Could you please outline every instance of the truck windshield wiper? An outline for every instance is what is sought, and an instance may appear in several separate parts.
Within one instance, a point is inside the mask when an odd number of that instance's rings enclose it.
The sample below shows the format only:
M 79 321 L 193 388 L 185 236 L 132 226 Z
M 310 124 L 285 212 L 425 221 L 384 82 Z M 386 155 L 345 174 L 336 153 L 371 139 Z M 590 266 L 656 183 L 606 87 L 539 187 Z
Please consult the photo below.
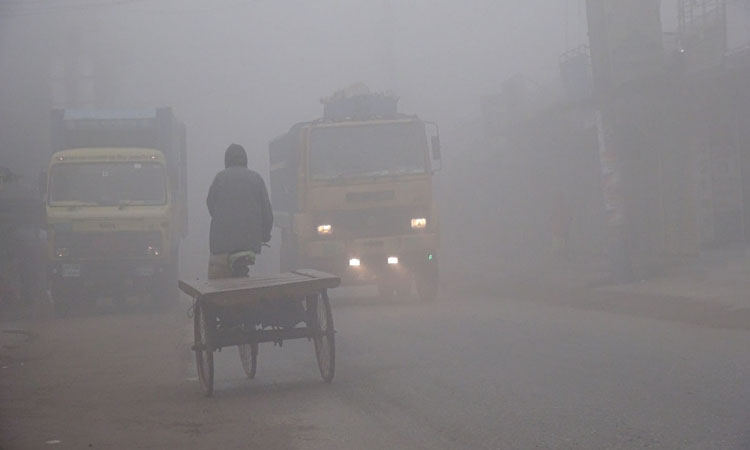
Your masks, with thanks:
M 363 176 L 384 176 L 389 174 L 391 170 L 385 169 L 387 170 L 358 170 L 346 171 L 335 176 L 340 177 Z
M 120 210 L 127 206 L 138 206 L 147 205 L 151 203 L 145 201 L 139 200 L 120 200 L 117 204 Z
M 51 201 L 50 204 L 52 206 L 66 207 L 71 208 L 89 206 L 98 206 L 98 203 L 94 202 L 81 201 L 73 200 L 67 200 L 63 201 Z

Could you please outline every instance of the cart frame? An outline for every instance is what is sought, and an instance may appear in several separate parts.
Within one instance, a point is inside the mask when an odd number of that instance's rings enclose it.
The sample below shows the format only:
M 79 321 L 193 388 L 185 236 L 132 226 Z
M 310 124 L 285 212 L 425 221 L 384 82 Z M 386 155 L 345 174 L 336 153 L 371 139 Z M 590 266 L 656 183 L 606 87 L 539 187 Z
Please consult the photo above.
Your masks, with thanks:
M 325 382 L 331 383 L 335 370 L 335 330 L 327 290 L 340 284 L 340 277 L 313 270 L 300 270 L 269 277 L 258 276 L 201 281 L 192 283 L 180 279 L 179 288 L 193 298 L 194 342 L 192 349 L 195 353 L 198 376 L 202 391 L 207 396 L 213 395 L 214 375 L 213 353 L 225 347 L 237 346 L 245 373 L 250 379 L 255 376 L 259 344 L 271 342 L 281 344 L 285 340 L 305 338 L 313 341 L 320 374 Z M 284 302 L 300 302 L 304 307 L 304 318 L 294 326 L 266 326 L 254 320 L 263 308 L 271 308 Z

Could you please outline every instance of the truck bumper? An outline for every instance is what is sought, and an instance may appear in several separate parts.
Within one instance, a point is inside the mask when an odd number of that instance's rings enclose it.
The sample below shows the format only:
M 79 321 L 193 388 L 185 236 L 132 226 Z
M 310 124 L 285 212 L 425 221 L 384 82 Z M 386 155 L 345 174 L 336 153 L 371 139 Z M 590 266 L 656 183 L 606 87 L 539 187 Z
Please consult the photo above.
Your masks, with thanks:
M 432 265 L 437 264 L 438 237 L 434 232 L 415 235 L 357 239 L 347 241 L 331 240 L 310 242 L 306 248 L 306 253 L 301 262 L 301 266 L 307 266 L 340 275 L 344 284 L 361 284 L 372 283 L 385 278 L 395 278 L 412 277 L 420 271 L 428 271 Z
M 136 295 L 153 291 L 167 270 L 167 261 L 158 260 L 100 261 L 53 261 L 48 263 L 48 279 L 53 289 L 71 290 L 75 291 L 84 290 L 101 295 Z

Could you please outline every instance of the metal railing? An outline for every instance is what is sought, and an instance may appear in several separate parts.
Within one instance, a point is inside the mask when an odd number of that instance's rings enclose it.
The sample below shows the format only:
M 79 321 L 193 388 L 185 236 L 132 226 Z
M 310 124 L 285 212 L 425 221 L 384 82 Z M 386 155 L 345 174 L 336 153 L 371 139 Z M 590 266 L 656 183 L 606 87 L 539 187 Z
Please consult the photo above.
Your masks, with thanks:
M 678 16 L 679 30 L 682 35 L 698 32 L 699 33 L 716 25 L 717 20 L 724 23 L 726 22 L 726 0 L 679 0 L 678 5 Z

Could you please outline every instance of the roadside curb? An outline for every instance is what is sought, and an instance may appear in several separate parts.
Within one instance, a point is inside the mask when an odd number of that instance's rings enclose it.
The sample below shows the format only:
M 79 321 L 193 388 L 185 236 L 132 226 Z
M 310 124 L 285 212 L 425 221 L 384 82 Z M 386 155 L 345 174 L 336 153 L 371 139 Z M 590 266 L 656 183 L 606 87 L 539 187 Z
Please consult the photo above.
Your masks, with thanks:
M 17 354 L 22 350 L 24 346 L 38 338 L 36 333 L 26 330 L 23 326 L 15 325 L 9 325 L 5 326 L 0 326 L 0 369 L 5 369 L 11 364 L 17 362 Z
M 617 284 L 609 282 L 604 278 L 591 277 L 587 279 L 581 278 L 552 280 L 539 279 L 532 282 L 528 280 L 496 280 L 492 281 L 466 278 L 450 280 L 445 285 L 446 298 L 459 299 L 469 293 L 500 298 L 501 297 L 559 307 L 602 312 L 695 325 L 705 328 L 750 331 L 750 302 L 742 302 L 725 297 L 677 294 L 668 290 L 650 289 L 642 288 L 651 280 L 625 284 Z M 668 285 L 672 279 L 655 279 Z

